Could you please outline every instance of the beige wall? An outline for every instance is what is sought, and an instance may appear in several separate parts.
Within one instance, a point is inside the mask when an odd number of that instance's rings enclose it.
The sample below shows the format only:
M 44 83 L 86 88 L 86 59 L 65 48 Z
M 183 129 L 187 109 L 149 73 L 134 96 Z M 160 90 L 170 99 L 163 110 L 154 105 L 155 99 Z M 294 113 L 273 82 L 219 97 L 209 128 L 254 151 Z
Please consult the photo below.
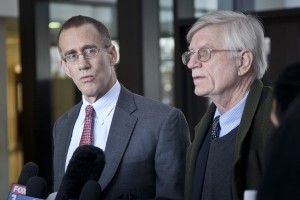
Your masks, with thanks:
M 0 0 L 0 89 L 1 93 L 0 98 L 0 187 L 0 199 L 7 199 L 7 198 L 11 183 L 17 181 L 22 165 L 22 155 L 19 150 L 17 134 L 17 122 L 16 99 L 16 77 L 14 67 L 19 61 L 19 44 L 17 28 L 18 7 L 17 0 Z

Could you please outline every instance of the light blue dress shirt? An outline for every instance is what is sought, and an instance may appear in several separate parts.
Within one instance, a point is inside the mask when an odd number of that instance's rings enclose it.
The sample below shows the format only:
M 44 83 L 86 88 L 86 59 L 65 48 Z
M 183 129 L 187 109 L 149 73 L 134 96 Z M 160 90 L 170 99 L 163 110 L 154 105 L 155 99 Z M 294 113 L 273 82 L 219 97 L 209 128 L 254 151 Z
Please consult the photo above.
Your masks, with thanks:
M 245 105 L 247 97 L 248 97 L 249 91 L 244 95 L 244 96 L 240 102 L 232 108 L 226 112 L 221 115 L 221 114 L 217 108 L 214 117 L 214 118 L 219 115 L 220 115 L 220 117 L 219 121 L 221 129 L 220 132 L 219 137 L 222 137 L 227 134 L 239 125 L 241 120 Z

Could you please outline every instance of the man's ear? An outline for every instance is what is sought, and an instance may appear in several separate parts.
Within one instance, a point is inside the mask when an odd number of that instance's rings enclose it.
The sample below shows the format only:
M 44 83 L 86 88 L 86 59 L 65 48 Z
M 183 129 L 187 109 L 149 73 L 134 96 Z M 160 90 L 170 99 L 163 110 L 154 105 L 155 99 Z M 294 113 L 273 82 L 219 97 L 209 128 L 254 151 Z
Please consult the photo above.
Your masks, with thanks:
M 117 55 L 118 57 L 117 52 L 117 51 L 114 45 L 113 44 L 108 48 L 108 52 L 110 56 L 110 65 L 113 66 L 115 65 L 117 61 Z
M 67 66 L 65 61 L 61 60 L 60 63 L 61 67 L 65 73 L 65 74 L 71 78 L 71 75 L 68 67 Z
M 249 50 L 242 50 L 244 51 L 240 52 L 240 60 L 238 60 L 238 75 L 241 76 L 245 75 L 247 73 L 251 70 L 251 68 L 253 61 L 253 55 L 251 51 Z

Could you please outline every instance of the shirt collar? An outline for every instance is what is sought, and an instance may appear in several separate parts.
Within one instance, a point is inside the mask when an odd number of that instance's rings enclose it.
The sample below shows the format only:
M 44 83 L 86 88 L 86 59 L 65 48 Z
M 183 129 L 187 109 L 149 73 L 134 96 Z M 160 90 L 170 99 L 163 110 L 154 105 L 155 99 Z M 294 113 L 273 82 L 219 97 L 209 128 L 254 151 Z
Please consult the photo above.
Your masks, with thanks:
M 219 121 L 221 129 L 220 133 L 220 137 L 228 133 L 232 130 L 239 125 L 242 117 L 243 112 L 246 102 L 247 96 L 248 98 L 249 91 L 246 92 L 246 93 L 239 103 L 229 110 L 221 115 L 221 114 L 217 108 L 215 112 L 214 118 L 219 115 L 220 115 L 220 117 Z
M 116 82 L 110 90 L 103 96 L 95 102 L 92 105 L 95 111 L 95 119 L 104 119 L 116 105 L 120 92 L 121 88 L 120 84 L 117 79 L 117 81 Z M 81 112 L 83 111 L 85 114 L 85 106 L 90 105 L 85 99 L 83 95 L 82 97 L 82 101 L 83 103 L 81 108 Z M 84 123 L 84 119 L 83 117 L 83 121 Z M 82 115 L 85 116 L 85 115 L 86 114 Z

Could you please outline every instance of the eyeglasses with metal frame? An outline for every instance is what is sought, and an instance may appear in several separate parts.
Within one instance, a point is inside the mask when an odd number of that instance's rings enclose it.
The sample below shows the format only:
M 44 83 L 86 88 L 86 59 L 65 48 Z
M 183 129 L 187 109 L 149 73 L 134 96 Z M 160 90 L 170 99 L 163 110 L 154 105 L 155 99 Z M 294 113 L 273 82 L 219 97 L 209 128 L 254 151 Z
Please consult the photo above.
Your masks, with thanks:
M 241 50 L 229 50 L 225 49 L 219 50 L 207 48 L 199 48 L 201 49 L 191 51 L 187 51 L 182 54 L 182 61 L 184 65 L 186 65 L 188 64 L 190 60 L 192 55 L 196 53 L 197 53 L 197 59 L 202 62 L 206 62 L 207 61 L 211 58 L 211 54 L 216 52 L 227 51 L 235 51 L 237 52 Z
M 98 48 L 94 47 L 96 48 L 91 48 L 83 49 L 85 50 L 81 53 L 82 54 L 72 53 L 65 55 L 63 60 L 68 64 L 76 64 L 78 62 L 79 56 L 80 55 L 81 55 L 86 59 L 91 59 L 97 56 L 99 52 L 104 50 L 105 49 L 107 48 Z

